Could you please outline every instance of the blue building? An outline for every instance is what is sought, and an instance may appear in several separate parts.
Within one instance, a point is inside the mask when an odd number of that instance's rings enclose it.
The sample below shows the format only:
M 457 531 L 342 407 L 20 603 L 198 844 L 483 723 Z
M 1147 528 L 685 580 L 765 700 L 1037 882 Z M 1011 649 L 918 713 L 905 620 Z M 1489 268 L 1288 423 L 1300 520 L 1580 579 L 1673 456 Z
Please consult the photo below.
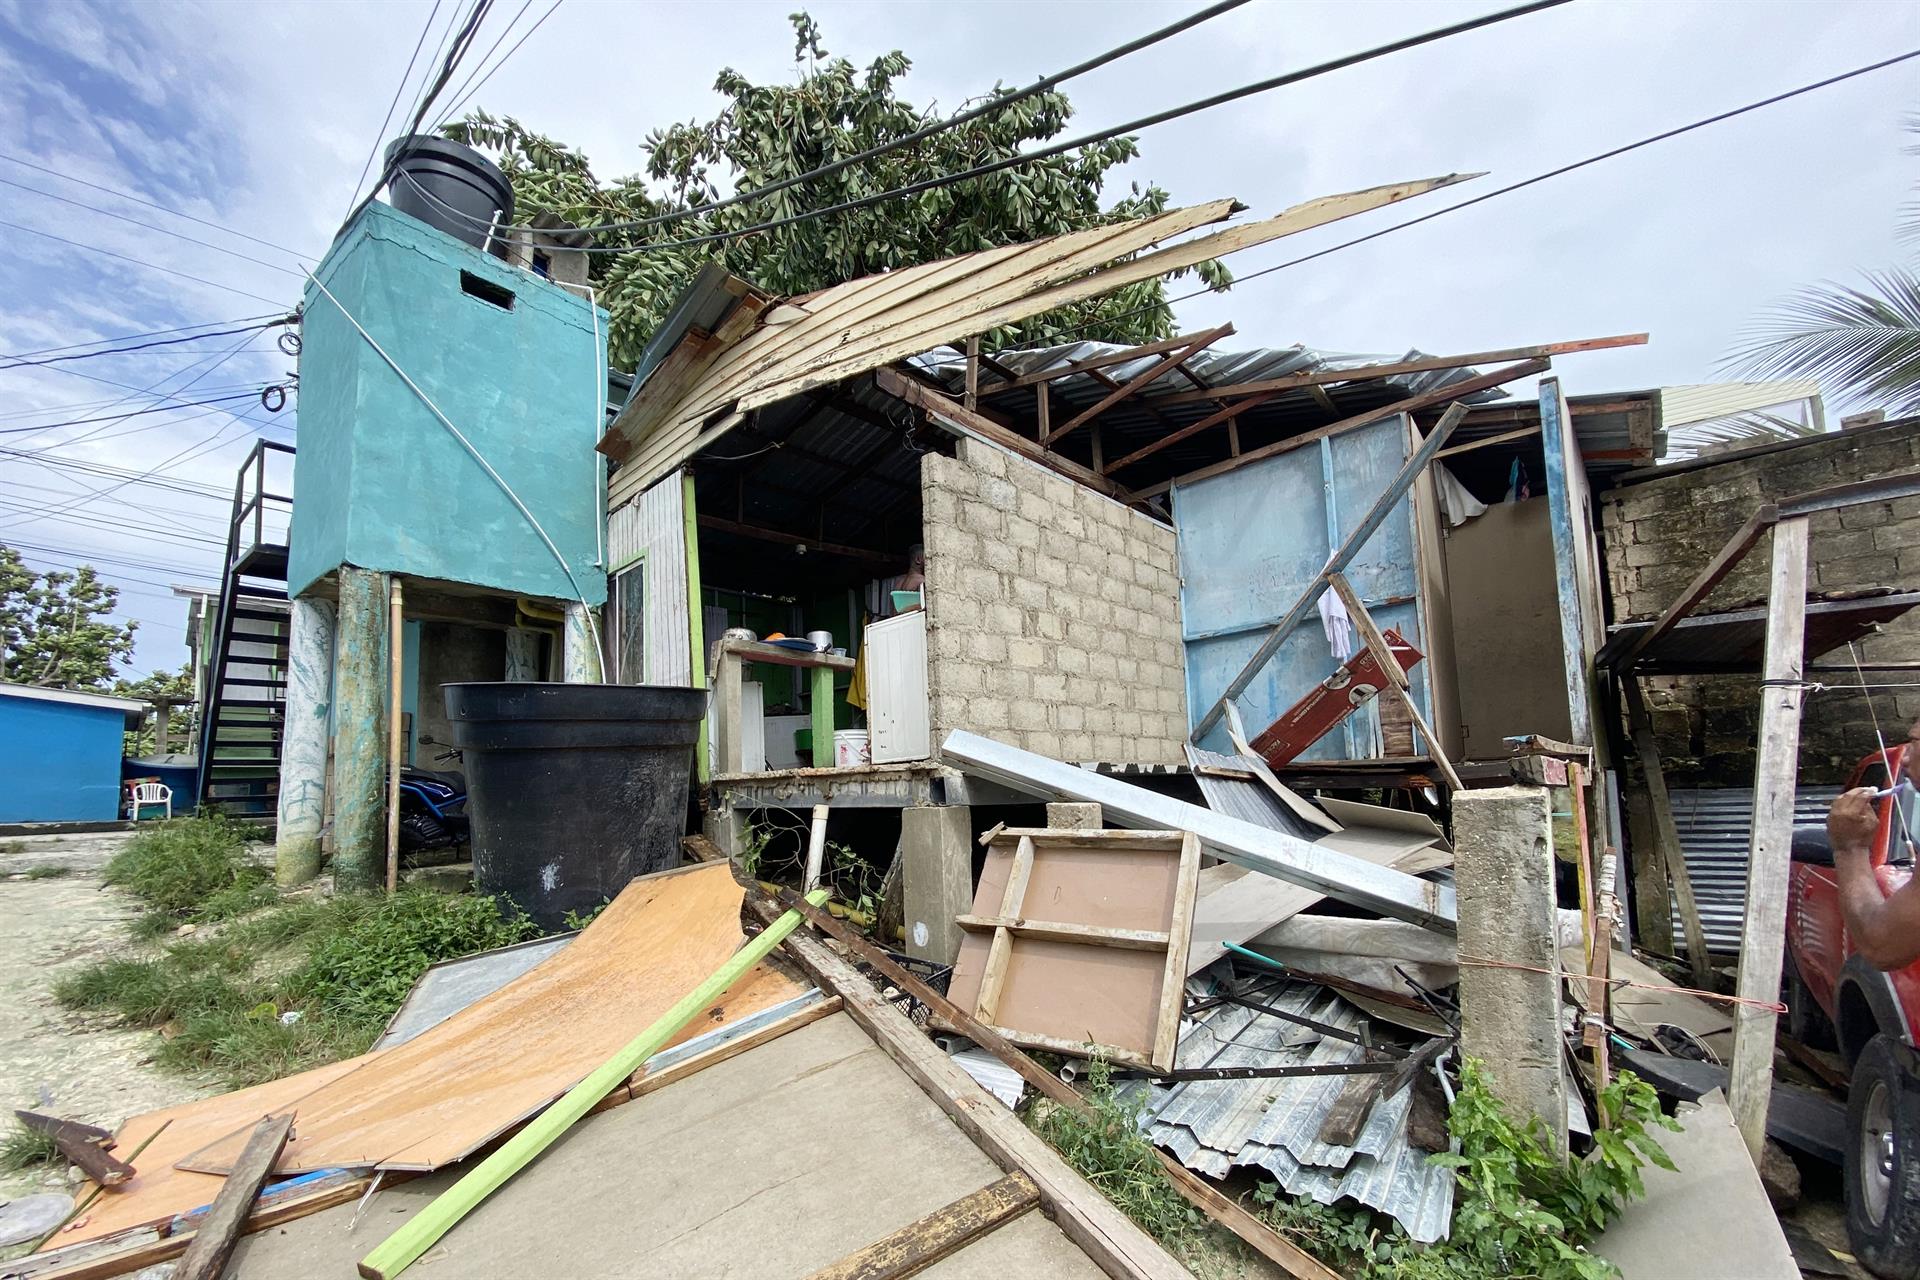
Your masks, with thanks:
M 104 695 L 0 683 L 0 758 L 8 763 L 0 778 L 0 823 L 112 821 L 121 815 L 121 768 L 124 732 L 137 727 L 147 707 L 142 702 Z

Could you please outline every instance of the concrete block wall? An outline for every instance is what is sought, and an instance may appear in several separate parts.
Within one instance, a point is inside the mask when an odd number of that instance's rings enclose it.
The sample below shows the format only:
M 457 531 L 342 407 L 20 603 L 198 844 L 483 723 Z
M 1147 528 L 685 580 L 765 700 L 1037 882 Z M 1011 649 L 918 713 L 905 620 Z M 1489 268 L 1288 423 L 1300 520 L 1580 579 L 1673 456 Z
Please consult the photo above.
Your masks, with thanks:
M 1740 458 L 1616 489 L 1601 495 L 1608 582 L 1616 621 L 1657 617 L 1763 502 L 1853 481 L 1920 469 L 1920 417 L 1831 434 L 1791 448 Z M 1649 707 L 1671 786 L 1751 786 L 1758 720 L 1757 677 L 1662 678 L 1647 681 Z M 1812 516 L 1809 590 L 1817 594 L 1920 584 L 1920 501 L 1907 498 Z M 1802 722 L 1801 773 L 1809 782 L 1842 783 L 1858 758 L 1873 749 L 1872 717 L 1862 694 L 1831 690 L 1810 695 Z M 1765 601 L 1770 558 L 1765 538 L 1708 598 L 1702 609 L 1733 608 Z M 1860 643 L 1862 661 L 1920 661 L 1919 609 Z M 1920 713 L 1920 689 L 1887 689 L 1874 692 L 1872 710 L 1891 741 Z M 1911 675 L 1878 675 L 1868 671 L 1868 681 L 1911 683 Z M 1843 648 L 1820 660 L 1827 663 L 1850 661 Z
M 929 453 L 922 466 L 930 708 L 935 745 L 952 729 L 961 728 L 1067 761 L 1180 763 L 1187 729 L 1174 531 L 1014 454 L 965 438 L 952 458 Z

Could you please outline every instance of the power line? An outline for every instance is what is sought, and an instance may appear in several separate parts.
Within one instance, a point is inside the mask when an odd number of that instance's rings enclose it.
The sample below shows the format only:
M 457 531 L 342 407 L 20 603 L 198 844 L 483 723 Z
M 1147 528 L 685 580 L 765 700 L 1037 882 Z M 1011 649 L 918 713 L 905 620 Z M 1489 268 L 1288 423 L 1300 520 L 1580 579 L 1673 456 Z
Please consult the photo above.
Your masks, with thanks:
M 236 325 L 272 319 L 273 315 L 260 315 L 142 332 L 72 344 L 1 355 L 0 359 L 13 360 L 111 343 L 127 342 L 136 339 L 174 334 L 221 324 Z
M 451 91 L 456 103 L 465 99 L 460 96 L 468 92 L 468 87 L 486 66 L 487 61 L 511 32 L 514 27 L 531 6 L 533 0 L 523 0 L 521 7 L 498 34 L 493 42 L 472 68 L 460 86 Z M 444 108 L 436 114 L 433 129 L 447 115 L 451 108 Z
M 0 159 L 85 187 L 100 191 L 239 238 L 301 258 L 312 256 L 271 241 L 265 240 L 117 189 L 82 179 L 10 154 L 0 153 Z
M 832 214 L 846 212 L 1001 172 L 1162 124 L 1219 106 L 1403 51 L 1566 4 L 1571 0 L 1533 0 L 1527 3 L 1429 31 L 1219 93 L 1067 141 L 887 190 L 740 228 L 670 241 L 621 246 L 588 246 L 579 251 L 591 254 L 666 250 L 689 247 L 770 231 Z
M 123 414 L 70 420 L 29 426 L 0 429 L 0 435 L 23 433 L 33 433 L 104 422 L 118 422 L 133 417 L 156 413 L 170 412 L 183 408 L 195 408 L 257 398 L 257 392 L 216 397 L 208 400 L 156 406 L 129 411 Z
M 185 279 L 272 305 L 280 305 L 276 300 L 170 268 L 162 266 L 87 243 L 73 240 L 9 221 L 0 220 L 0 225 L 126 262 L 147 269 Z
M 427 34 L 431 29 L 443 0 L 435 0 L 423 25 L 407 64 L 396 87 L 352 191 L 356 197 L 385 136 L 388 125 L 412 74 L 415 63 L 421 53 Z
M 563 0 L 556 0 L 536 21 L 479 80 L 469 89 L 464 88 L 451 106 L 443 110 L 436 119 L 434 128 L 438 129 L 443 124 L 482 88 L 492 77 L 545 22 L 560 6 Z M 520 17 L 516 13 L 515 22 Z
M 79 459 L 49 456 L 43 452 L 0 447 L 0 456 L 14 457 L 33 462 L 45 467 L 111 479 L 124 479 L 167 491 L 224 503 L 231 501 L 231 492 L 209 483 L 189 480 L 181 477 L 149 478 L 133 470 Z
M 13 502 L 0 497 L 0 510 L 110 531 L 135 533 L 167 543 L 224 548 L 225 540 L 168 529 L 138 521 L 119 520 L 113 517 L 96 514 L 83 517 L 71 515 L 47 515 L 30 504 Z
M 293 323 L 292 316 L 270 322 L 145 342 L 129 346 L 111 347 L 98 350 L 31 360 L 18 360 L 9 364 L 0 365 L 0 372 L 15 368 L 35 367 L 170 346 L 241 333 L 251 333 Z
M 146 387 L 138 389 L 136 395 L 151 395 L 159 392 L 160 386 L 172 378 L 212 359 L 198 374 L 165 395 L 171 401 L 180 401 L 180 393 L 200 382 L 239 353 L 246 345 L 251 335 L 243 335 L 238 342 L 217 357 L 204 356 L 182 368 L 169 372 Z M 104 425 L 59 443 L 63 446 L 71 446 L 100 436 L 107 430 Z M 61 372 L 75 372 L 64 368 Z M 131 395 L 123 399 L 135 398 Z
M 1549 170 L 1533 176 L 1328 247 L 1235 278 L 1228 289 L 1433 220 L 1446 215 L 1655 144 L 1858 77 L 1920 57 L 1919 48 L 1684 124 Z M 1159 302 L 1062 329 L 1047 346 L 1059 345 L 1058 337 L 1147 313 L 1183 301 L 1228 291 L 1207 287 Z M 964 364 L 965 356 L 932 363 L 942 366 Z M 992 354 L 1021 350 L 1045 348 L 1004 348 Z
M 977 106 L 896 139 L 866 149 L 803 173 L 793 175 L 753 190 L 691 208 L 676 210 L 643 219 L 578 228 L 589 233 L 638 231 L 690 217 L 704 215 L 779 192 L 799 184 L 831 176 L 857 165 L 960 127 L 1179 34 L 1245 4 L 1249 0 L 1222 0 L 1181 20 L 1106 51 L 1062 71 L 1044 77 L 1023 88 L 990 99 Z M 510 225 L 502 230 L 533 231 L 537 228 Z
M 76 558 L 164 573 L 180 572 L 184 575 L 212 582 L 219 581 L 214 574 L 181 569 L 177 566 L 114 556 L 85 549 L 32 543 L 0 538 L 0 544 L 22 551 Z
M 300 272 L 292 268 L 271 262 L 113 211 L 8 179 L 0 178 L 0 183 L 165 235 L 271 269 L 298 276 Z

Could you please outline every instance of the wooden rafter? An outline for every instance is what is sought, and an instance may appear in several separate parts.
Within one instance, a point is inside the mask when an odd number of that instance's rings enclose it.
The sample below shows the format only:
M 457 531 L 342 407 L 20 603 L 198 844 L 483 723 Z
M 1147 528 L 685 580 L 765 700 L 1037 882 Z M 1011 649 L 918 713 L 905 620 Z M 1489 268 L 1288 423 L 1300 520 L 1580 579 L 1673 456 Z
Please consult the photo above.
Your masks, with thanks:
M 1179 392 L 1155 398 L 1162 405 L 1199 402 L 1224 397 L 1290 390 L 1336 383 L 1370 381 L 1382 378 L 1513 360 L 1530 360 L 1580 352 L 1646 344 L 1649 335 L 1640 333 L 1417 359 L 1355 368 L 1319 371 L 1245 383 L 1211 387 L 1205 391 Z
M 823 541 L 815 538 L 714 516 L 702 514 L 696 517 L 700 527 L 764 541 L 791 546 L 805 546 L 812 551 L 897 566 L 904 557 L 871 549 Z
M 1188 333 L 1121 350 L 1111 351 L 1055 368 L 1013 376 L 1001 383 L 985 386 L 980 389 L 981 396 L 991 396 L 1025 387 L 1048 383 L 1072 376 L 1179 349 L 1193 342 L 1196 336 Z
M 1270 393 L 1245 398 L 1229 404 L 1212 414 L 1192 424 L 1177 429 L 1150 442 L 1146 445 L 1104 467 L 1103 474 L 1110 474 L 1139 460 L 1223 422 L 1232 427 L 1239 414 L 1268 400 L 1280 393 Z
M 1164 354 L 1153 366 L 1119 386 L 1093 405 L 1079 413 L 1041 439 L 1042 446 L 1050 446 L 1054 440 L 1064 436 L 1120 402 L 1137 395 L 1153 382 L 1189 361 L 1217 340 L 1233 333 L 1233 328 L 1229 323 L 1196 335 L 1184 348 Z

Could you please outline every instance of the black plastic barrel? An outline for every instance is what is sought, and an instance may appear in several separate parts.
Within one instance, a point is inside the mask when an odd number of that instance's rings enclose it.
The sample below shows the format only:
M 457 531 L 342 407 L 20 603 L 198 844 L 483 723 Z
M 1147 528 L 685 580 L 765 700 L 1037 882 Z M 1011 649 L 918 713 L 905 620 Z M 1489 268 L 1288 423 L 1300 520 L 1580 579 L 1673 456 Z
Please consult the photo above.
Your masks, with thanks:
M 400 157 L 388 189 L 393 207 L 466 243 L 504 258 L 507 251 L 505 237 L 490 233 L 491 227 L 513 223 L 514 201 L 510 183 L 502 171 L 476 151 L 460 143 L 424 135 L 413 135 L 396 139 L 386 148 L 385 159 L 390 164 Z
M 544 928 L 559 929 L 570 911 L 585 914 L 616 895 L 633 878 L 679 864 L 692 755 L 708 695 L 702 690 L 674 687 L 518 682 L 450 683 L 442 686 L 455 743 L 463 752 L 476 884 L 482 892 L 506 895 Z

